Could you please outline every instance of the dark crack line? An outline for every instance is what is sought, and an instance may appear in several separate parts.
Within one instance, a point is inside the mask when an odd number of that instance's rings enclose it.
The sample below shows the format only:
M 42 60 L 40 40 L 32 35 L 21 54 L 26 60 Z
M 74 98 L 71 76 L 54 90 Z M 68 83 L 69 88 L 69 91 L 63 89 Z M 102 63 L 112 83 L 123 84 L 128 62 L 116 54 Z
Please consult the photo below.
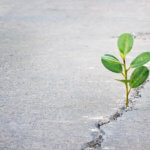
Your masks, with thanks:
M 129 99 L 130 106 L 128 107 L 123 106 L 117 111 L 112 115 L 109 117 L 99 121 L 100 122 L 96 123 L 96 128 L 99 129 L 99 133 L 92 141 L 88 142 L 83 145 L 82 146 L 81 150 L 92 149 L 98 150 L 102 150 L 102 147 L 101 146 L 104 139 L 103 137 L 105 134 L 105 132 L 100 128 L 104 125 L 106 125 L 111 122 L 116 120 L 123 115 L 123 113 L 128 111 L 132 111 L 136 102 L 137 101 L 133 99 L 138 98 L 142 97 L 141 96 L 141 93 L 140 92 L 143 87 L 144 89 L 144 85 L 148 82 L 150 81 L 148 79 L 145 83 L 136 89 L 134 89 L 134 94 L 133 92 L 132 98 Z

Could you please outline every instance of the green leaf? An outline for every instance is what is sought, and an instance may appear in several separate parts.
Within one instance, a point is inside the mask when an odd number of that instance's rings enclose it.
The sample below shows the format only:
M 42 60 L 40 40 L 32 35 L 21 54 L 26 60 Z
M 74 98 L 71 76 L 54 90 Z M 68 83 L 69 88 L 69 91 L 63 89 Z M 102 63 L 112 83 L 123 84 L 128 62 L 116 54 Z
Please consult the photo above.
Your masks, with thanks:
M 106 55 L 102 56 L 102 58 L 110 62 L 110 63 L 117 64 L 121 64 L 118 59 L 114 56 L 109 54 L 104 54 Z
M 143 66 L 136 68 L 131 75 L 129 84 L 131 88 L 136 88 L 142 84 L 144 83 L 144 80 L 145 82 L 149 75 L 149 69 L 147 67 Z
M 132 35 L 128 33 L 123 33 L 125 34 L 120 35 L 118 39 L 118 46 L 120 53 L 120 54 L 123 59 L 125 55 L 131 51 L 133 44 L 133 39 Z
M 122 71 L 122 66 L 118 59 L 114 56 L 109 54 L 105 54 L 105 55 L 101 57 L 101 60 L 104 66 L 109 70 L 116 73 L 121 73 Z
M 130 81 L 131 80 L 126 80 L 114 79 L 117 81 L 124 83 L 129 83 Z
M 150 52 L 144 52 L 139 55 L 131 62 L 130 67 L 133 68 L 139 67 L 145 64 L 150 61 Z

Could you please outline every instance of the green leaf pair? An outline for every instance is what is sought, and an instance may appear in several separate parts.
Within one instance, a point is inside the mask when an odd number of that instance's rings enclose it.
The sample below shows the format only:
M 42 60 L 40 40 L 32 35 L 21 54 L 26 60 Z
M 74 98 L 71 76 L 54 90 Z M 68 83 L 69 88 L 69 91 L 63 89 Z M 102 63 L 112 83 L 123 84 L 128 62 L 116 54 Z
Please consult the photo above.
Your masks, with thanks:
M 150 60 L 150 52 L 144 52 L 139 55 L 133 60 L 128 68 L 128 70 L 126 66 L 126 56 L 131 50 L 133 46 L 133 42 L 134 42 L 132 35 L 128 33 L 123 33 L 125 34 L 120 35 L 118 39 L 118 47 L 120 54 L 121 57 L 123 61 L 122 63 L 114 56 L 109 54 L 105 54 L 105 55 L 101 57 L 102 64 L 109 70 L 116 73 L 121 73 L 123 76 L 125 78 L 120 80 L 116 79 L 116 80 L 125 84 L 126 90 L 126 106 L 128 106 L 128 96 L 132 88 L 136 88 L 145 82 L 149 75 L 149 69 L 143 65 L 149 62 Z M 128 79 L 128 74 L 127 74 L 130 69 L 133 69 L 131 68 L 135 68 L 130 77 L 130 79 Z M 130 89 L 129 87 L 130 85 Z
M 131 62 L 130 67 L 131 68 L 136 68 L 131 75 L 130 79 L 128 80 L 129 84 L 131 88 L 137 88 L 139 86 L 148 78 L 149 72 L 148 68 L 143 66 L 145 64 L 149 62 L 150 60 L 150 52 L 144 52 L 139 55 Z M 127 54 L 130 52 L 133 46 L 133 38 L 131 34 L 127 33 L 120 35 L 118 41 L 118 48 L 120 52 L 120 56 L 122 57 L 123 61 L 125 61 L 126 55 Z M 123 75 L 123 70 L 124 64 L 119 61 L 115 56 L 109 54 L 105 54 L 105 55 L 101 57 L 101 60 L 104 66 L 109 70 L 116 73 L 122 73 Z M 128 81 L 123 80 L 118 80 L 124 83 Z

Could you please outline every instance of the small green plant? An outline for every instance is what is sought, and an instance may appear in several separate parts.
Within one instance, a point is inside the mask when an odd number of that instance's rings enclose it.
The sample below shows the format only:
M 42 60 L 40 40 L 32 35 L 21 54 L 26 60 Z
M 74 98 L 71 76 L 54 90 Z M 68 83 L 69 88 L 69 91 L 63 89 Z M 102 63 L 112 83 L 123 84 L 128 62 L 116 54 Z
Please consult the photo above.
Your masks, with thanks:
M 145 82 L 149 75 L 149 69 L 143 65 L 149 62 L 150 60 L 150 52 L 144 52 L 137 56 L 131 63 L 129 67 L 126 66 L 126 55 L 131 51 L 133 44 L 133 42 L 134 40 L 132 35 L 128 33 L 123 33 L 125 34 L 120 35 L 118 39 L 118 48 L 120 52 L 120 55 L 122 59 L 122 63 L 114 56 L 109 54 L 105 54 L 105 55 L 101 57 L 102 64 L 109 70 L 115 73 L 121 73 L 124 79 L 115 79 L 125 84 L 126 92 L 126 107 L 128 107 L 128 97 L 130 92 L 132 88 L 136 88 L 138 87 Z M 130 79 L 128 79 L 128 72 L 130 69 L 134 69 L 130 77 Z

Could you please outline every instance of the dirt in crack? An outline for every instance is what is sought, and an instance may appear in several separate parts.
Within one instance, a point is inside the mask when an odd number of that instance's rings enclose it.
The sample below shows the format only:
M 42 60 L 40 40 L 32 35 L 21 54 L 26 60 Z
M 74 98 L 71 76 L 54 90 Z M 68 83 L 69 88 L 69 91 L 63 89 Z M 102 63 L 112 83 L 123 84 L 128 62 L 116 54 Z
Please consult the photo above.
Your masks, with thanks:
M 133 110 L 135 102 L 137 102 L 133 99 L 137 98 L 140 98 L 141 96 L 140 91 L 144 86 L 145 83 L 149 81 L 147 80 L 143 85 L 138 88 L 134 90 L 133 94 L 129 100 L 130 106 L 131 107 L 126 107 L 124 106 L 118 109 L 118 111 L 114 113 L 114 114 L 109 117 L 105 118 L 101 120 L 96 124 L 96 128 L 99 130 L 99 134 L 92 140 L 91 141 L 86 143 L 82 146 L 81 150 L 86 150 L 88 149 L 93 150 L 91 149 L 96 150 L 102 150 L 102 149 L 101 145 L 104 139 L 103 140 L 103 135 L 104 137 L 105 133 L 102 129 L 101 127 L 104 125 L 105 125 L 113 121 L 118 120 L 116 119 L 122 116 L 124 112 L 131 111 Z

